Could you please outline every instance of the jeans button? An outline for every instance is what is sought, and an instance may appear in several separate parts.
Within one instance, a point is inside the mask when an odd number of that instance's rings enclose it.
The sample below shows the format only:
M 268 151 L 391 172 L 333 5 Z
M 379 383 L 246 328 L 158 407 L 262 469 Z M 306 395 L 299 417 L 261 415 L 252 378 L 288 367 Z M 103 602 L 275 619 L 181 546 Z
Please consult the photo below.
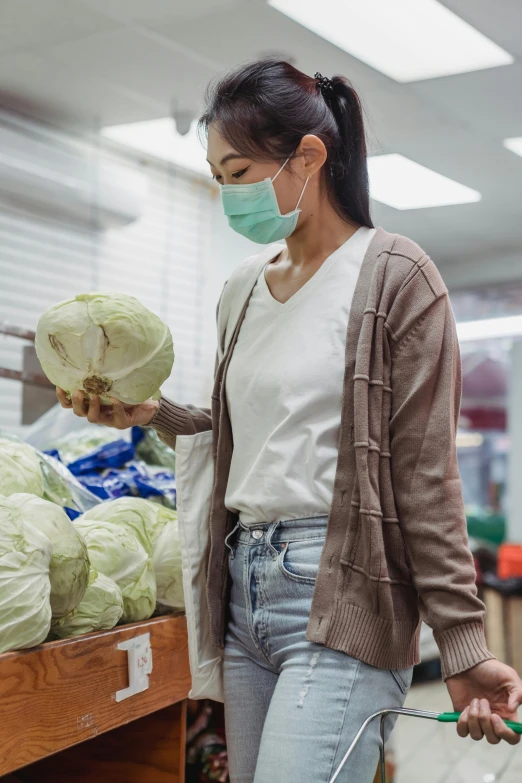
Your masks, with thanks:
M 252 535 L 254 539 L 258 540 L 262 538 L 263 536 L 263 531 L 259 529 L 255 529 L 252 531 Z

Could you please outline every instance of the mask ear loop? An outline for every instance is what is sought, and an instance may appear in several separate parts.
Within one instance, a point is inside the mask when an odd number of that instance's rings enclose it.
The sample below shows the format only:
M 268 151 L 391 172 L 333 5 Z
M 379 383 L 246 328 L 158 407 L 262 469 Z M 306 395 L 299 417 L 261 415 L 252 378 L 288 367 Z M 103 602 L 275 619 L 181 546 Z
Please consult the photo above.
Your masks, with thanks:
M 299 200 L 295 206 L 296 209 L 299 209 L 299 205 L 301 202 L 309 180 L 312 174 L 309 174 L 304 185 L 300 195 Z M 275 182 L 292 156 L 289 155 L 271 182 Z
M 304 194 L 311 175 L 309 175 L 306 180 L 305 182 L 295 209 L 296 210 L 298 209 Z
M 290 160 L 292 156 L 293 155 L 289 156 L 283 164 L 274 177 L 273 176 L 272 182 L 274 182 L 281 172 L 285 167 L 289 160 Z
M 302 199 L 311 175 L 309 175 L 306 180 L 302 190 L 298 201 L 294 211 L 298 209 Z M 274 182 L 286 165 L 292 156 L 289 156 L 283 164 L 272 180 L 272 184 Z

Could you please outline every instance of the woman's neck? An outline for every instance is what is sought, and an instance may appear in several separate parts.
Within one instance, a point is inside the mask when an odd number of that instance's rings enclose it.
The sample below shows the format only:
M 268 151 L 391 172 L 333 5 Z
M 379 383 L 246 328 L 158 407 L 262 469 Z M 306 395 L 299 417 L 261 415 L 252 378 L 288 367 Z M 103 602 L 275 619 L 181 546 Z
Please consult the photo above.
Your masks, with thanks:
M 319 265 L 343 244 L 361 227 L 357 224 L 348 223 L 339 216 L 325 198 L 320 201 L 314 210 L 308 213 L 304 210 L 302 225 L 286 240 L 288 257 L 288 261 L 293 267 L 305 269 L 306 267 Z
M 265 279 L 272 296 L 281 303 L 285 303 L 310 279 L 326 260 L 356 232 L 360 226 L 348 223 L 340 218 L 328 204 L 328 208 L 319 209 L 303 215 L 303 224 L 286 240 L 287 248 L 265 268 Z

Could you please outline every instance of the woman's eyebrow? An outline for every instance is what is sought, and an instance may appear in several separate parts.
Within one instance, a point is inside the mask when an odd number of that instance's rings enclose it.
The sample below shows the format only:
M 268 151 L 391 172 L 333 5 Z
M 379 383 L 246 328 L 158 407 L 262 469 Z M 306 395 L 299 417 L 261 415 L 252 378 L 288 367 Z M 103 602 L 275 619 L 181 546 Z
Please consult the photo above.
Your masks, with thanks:
M 243 155 L 238 154 L 240 153 L 230 153 L 226 155 L 225 155 L 221 161 L 219 166 L 222 166 L 229 161 L 233 159 L 243 159 L 246 157 Z M 210 160 L 207 159 L 207 161 L 211 166 L 213 165 Z

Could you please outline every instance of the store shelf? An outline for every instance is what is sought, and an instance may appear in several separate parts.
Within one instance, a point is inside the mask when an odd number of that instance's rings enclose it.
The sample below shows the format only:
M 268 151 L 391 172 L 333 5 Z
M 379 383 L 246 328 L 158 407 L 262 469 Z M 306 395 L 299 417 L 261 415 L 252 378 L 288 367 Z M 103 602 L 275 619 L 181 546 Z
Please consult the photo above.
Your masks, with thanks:
M 143 737 L 147 732 L 144 727 L 153 727 L 157 742 L 162 743 L 157 728 L 163 724 L 165 736 L 175 730 L 178 740 L 185 730 L 175 724 L 181 722 L 184 712 L 165 709 L 186 699 L 190 686 L 185 617 L 167 616 L 116 628 L 111 631 L 86 635 L 75 639 L 48 643 L 29 650 L 0 655 L 0 775 L 6 775 L 20 768 L 88 740 L 72 757 L 69 753 L 69 765 L 81 756 L 84 772 L 89 765 L 86 760 L 98 756 L 98 763 L 111 766 L 114 774 L 107 778 L 97 774 L 93 764 L 92 779 L 117 781 L 150 780 L 154 778 L 133 777 L 129 770 L 121 775 L 115 770 L 122 759 L 112 758 L 109 748 L 118 746 L 118 734 L 124 739 L 129 752 L 125 754 L 126 763 L 133 757 L 135 764 L 140 765 L 140 754 L 146 753 L 146 741 L 133 748 L 131 737 L 137 732 Z M 115 693 L 128 686 L 128 667 L 127 652 L 118 649 L 119 643 L 149 632 L 152 654 L 152 669 L 147 690 L 117 703 Z M 167 774 L 163 777 L 155 776 L 154 780 L 179 780 L 183 778 Z M 132 721 L 138 721 L 126 730 L 110 731 L 127 725 Z M 68 780 L 60 773 L 47 779 Z M 91 780 L 86 771 L 78 779 Z M 105 738 L 98 736 L 111 731 Z

